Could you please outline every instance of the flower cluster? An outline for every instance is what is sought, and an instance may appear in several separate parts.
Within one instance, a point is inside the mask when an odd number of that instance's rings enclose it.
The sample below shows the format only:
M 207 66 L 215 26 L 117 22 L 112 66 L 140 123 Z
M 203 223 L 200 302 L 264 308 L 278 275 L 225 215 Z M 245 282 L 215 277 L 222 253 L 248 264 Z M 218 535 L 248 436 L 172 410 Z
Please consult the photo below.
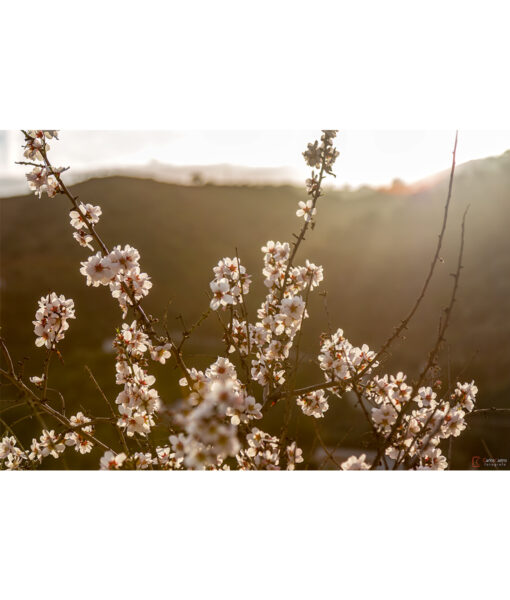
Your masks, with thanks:
M 305 299 L 309 291 L 317 287 L 323 278 L 323 269 L 307 260 L 305 266 L 292 267 L 288 265 L 290 250 L 288 243 L 269 241 L 262 249 L 264 256 L 264 264 L 263 273 L 268 293 L 265 300 L 257 312 L 258 320 L 254 326 L 250 326 L 250 341 L 256 357 L 251 361 L 251 377 L 261 385 L 281 386 L 285 381 L 285 362 L 288 358 L 295 338 L 301 327 L 303 319 L 308 317 Z
M 316 213 L 316 203 L 321 194 L 321 187 L 322 179 L 324 174 L 329 174 L 334 176 L 332 169 L 335 162 L 339 154 L 333 145 L 333 141 L 336 136 L 337 131 L 333 130 L 323 130 L 320 143 L 317 140 L 313 143 L 309 143 L 307 149 L 303 154 L 306 162 L 313 169 L 319 169 L 318 173 L 313 170 L 310 178 L 306 180 L 306 188 L 310 199 L 305 202 L 299 201 L 299 208 L 295 214 L 299 217 L 304 217 L 306 222 L 311 222 Z
M 176 423 L 186 432 L 178 437 L 170 436 L 170 443 L 177 456 L 182 456 L 186 467 L 196 469 L 220 467 L 226 458 L 235 456 L 241 448 L 238 436 L 238 425 L 248 423 L 251 419 L 262 419 L 261 406 L 247 392 L 244 386 L 238 378 L 235 367 L 227 358 L 220 357 L 204 372 L 192 369 L 189 374 L 192 384 L 191 391 L 183 402 L 175 418 Z M 179 382 L 184 389 L 190 385 L 185 377 Z
M 80 272 L 86 277 L 87 285 L 95 287 L 102 285 L 109 285 L 112 296 L 117 299 L 125 317 L 130 306 L 139 301 L 148 294 L 152 284 L 148 275 L 140 271 L 139 263 L 140 255 L 138 250 L 126 244 L 125 247 L 117 246 L 108 254 L 104 257 L 100 251 L 89 257 L 87 261 L 82 262 Z
M 123 465 L 127 457 L 125 453 L 121 453 L 117 454 L 111 451 L 106 451 L 100 460 L 100 470 L 116 470 L 120 469 Z
M 308 166 L 312 167 L 311 177 L 306 180 L 306 189 L 310 199 L 306 201 L 300 201 L 296 216 L 303 217 L 306 223 L 312 222 L 317 210 L 316 206 L 317 201 L 321 194 L 321 185 L 324 174 L 329 174 L 334 176 L 332 169 L 335 162 L 339 154 L 333 145 L 333 141 L 336 136 L 337 130 L 323 130 L 320 143 L 317 140 L 313 143 L 309 143 L 307 149 L 303 155 Z M 318 169 L 317 173 L 314 169 Z
M 341 388 L 347 391 L 351 389 L 349 381 L 355 377 L 368 374 L 379 364 L 374 362 L 375 354 L 365 343 L 361 348 L 353 346 L 348 339 L 344 337 L 342 329 L 338 329 L 335 333 L 330 336 L 323 339 L 321 346 L 321 352 L 318 357 L 320 367 L 325 373 L 326 381 L 331 382 L 337 381 L 342 384 L 341 387 L 332 387 L 331 390 L 336 393 L 339 393 Z
M 304 459 L 302 455 L 302 450 L 298 447 L 296 442 L 294 440 L 286 449 L 286 453 L 287 465 L 286 469 L 291 471 L 295 470 L 295 465 L 304 462 Z
M 86 425 L 91 422 L 91 419 L 85 416 L 82 412 L 78 412 L 75 416 L 71 416 L 70 423 L 74 430 L 65 434 L 65 445 L 74 447 L 75 451 L 81 454 L 90 453 L 94 445 L 90 439 L 79 432 L 82 432 L 87 434 L 91 434 L 95 431 L 93 425 Z
M 94 249 L 91 244 L 93 237 L 89 232 L 89 227 L 94 224 L 98 223 L 102 212 L 101 207 L 80 203 L 77 210 L 70 211 L 70 225 L 77 230 L 73 234 L 74 239 L 83 247 L 87 247 L 92 250 Z
M 147 360 L 146 355 L 150 347 L 150 341 L 147 335 L 138 326 L 137 322 L 133 321 L 130 326 L 124 322 L 113 343 L 116 350 L 116 384 L 124 386 L 123 391 L 118 394 L 116 401 L 120 415 L 117 423 L 118 427 L 125 430 L 128 437 L 132 437 L 136 434 L 146 436 L 154 425 L 154 415 L 160 407 L 160 399 L 156 390 L 151 387 L 155 382 L 155 377 L 147 372 Z
M 282 468 L 281 459 L 281 443 L 278 437 L 271 435 L 256 428 L 252 428 L 250 433 L 246 436 L 247 448 L 240 451 L 236 457 L 238 465 L 241 470 L 279 470 Z M 286 470 L 294 470 L 296 464 L 303 463 L 302 450 L 296 446 L 296 441 L 285 448 Z
M 35 315 L 34 328 L 34 332 L 37 337 L 35 343 L 37 347 L 44 346 L 49 349 L 54 348 L 56 343 L 64 339 L 65 332 L 69 327 L 68 319 L 75 319 L 74 304 L 73 299 L 67 299 L 62 295 L 58 296 L 53 292 L 47 296 L 41 298 L 38 303 L 39 307 Z
M 0 443 L 0 465 L 9 470 L 30 469 L 41 463 L 43 459 L 49 456 L 57 459 L 64 453 L 66 446 L 74 446 L 75 450 L 81 454 L 89 453 L 93 447 L 93 443 L 78 432 L 93 433 L 93 425 L 87 425 L 91 420 L 80 412 L 75 416 L 71 417 L 70 422 L 73 431 L 63 434 L 58 434 L 53 430 L 43 429 L 39 439 L 33 438 L 30 447 L 30 452 L 22 450 L 18 447 L 14 436 L 4 437 Z
M 307 150 L 302 153 L 307 165 L 315 169 L 319 169 L 323 166 L 326 173 L 333 175 L 332 168 L 339 154 L 339 153 L 333 145 L 333 140 L 335 139 L 337 132 L 336 130 L 323 130 L 320 143 L 317 140 L 313 143 L 309 143 L 307 146 Z
M 49 430 L 43 429 L 38 442 L 34 437 L 31 446 L 31 452 L 29 456 L 29 460 L 40 462 L 46 457 L 51 456 L 56 459 L 64 452 L 66 447 L 64 436 L 56 434 L 54 430 Z
M 17 445 L 17 439 L 13 436 L 5 437 L 0 440 L 0 467 L 10 470 L 19 470 L 22 466 L 23 462 L 27 460 L 27 456 L 25 452 L 20 449 Z
M 182 458 L 177 458 L 169 446 L 162 447 L 158 446 L 156 449 L 156 454 L 154 457 L 151 452 L 135 452 L 128 457 L 124 452 L 117 454 L 111 451 L 106 451 L 100 461 L 100 470 L 115 470 L 126 469 L 145 470 L 157 468 L 163 470 L 177 470 L 182 468 Z
M 63 168 L 55 168 L 51 169 L 44 163 L 39 166 L 35 166 L 31 172 L 26 175 L 29 187 L 40 198 L 43 193 L 47 193 L 49 197 L 53 197 L 60 191 L 60 186 L 54 175 L 63 171 Z M 46 140 L 54 138 L 58 139 L 58 131 L 54 130 L 42 131 L 44 130 L 30 130 L 26 132 L 26 140 L 24 156 L 31 161 L 44 161 L 43 153 L 49 150 L 49 146 Z
M 215 310 L 222 308 L 224 311 L 228 305 L 234 306 L 243 302 L 243 296 L 248 294 L 251 282 L 250 276 L 246 274 L 246 270 L 244 266 L 240 264 L 239 260 L 226 257 L 220 260 L 217 266 L 213 269 L 215 277 L 210 283 L 210 288 L 212 293 L 212 297 L 210 303 L 210 309 Z
M 50 147 L 46 140 L 51 139 L 58 139 L 58 130 L 28 130 L 26 133 L 26 140 L 24 156 L 25 157 L 30 160 L 42 161 L 44 157 L 40 150 L 49 151 Z
M 474 408 L 478 389 L 472 380 L 471 383 L 466 383 L 462 384 L 458 382 L 454 391 L 451 397 L 451 403 L 461 408 L 467 412 L 471 412 Z
M 457 437 L 466 428 L 465 415 L 473 410 L 476 397 L 477 389 L 473 382 L 461 384 L 459 381 L 449 400 L 441 399 L 431 387 L 425 386 L 419 387 L 415 393 L 412 386 L 406 383 L 407 376 L 400 372 L 395 376 L 374 377 L 367 385 L 363 397 L 371 406 L 371 418 L 377 431 L 392 442 L 385 451 L 387 456 L 401 465 L 405 460 L 408 465 L 418 469 L 444 470 L 448 466 L 439 446 L 440 442 L 452 436 Z
M 65 450 L 66 446 L 72 446 L 82 455 L 91 451 L 94 443 L 80 433 L 93 434 L 93 425 L 85 425 L 92 421 L 80 412 L 70 418 L 70 426 L 73 430 L 66 433 L 57 434 L 54 430 L 43 429 L 39 439 L 33 438 L 31 444 L 29 453 L 21 450 L 16 445 L 15 437 L 3 438 L 0 444 L 0 464 L 2 460 L 6 469 L 27 469 L 32 468 L 41 463 L 43 459 L 49 456 L 58 459 Z
M 153 460 L 153 465 L 157 465 L 160 469 L 165 470 L 181 470 L 183 467 L 183 457 L 174 452 L 170 446 L 158 446 L 156 449 L 156 456 Z
M 297 399 L 297 403 L 301 408 L 304 414 L 308 416 L 312 416 L 316 418 L 322 418 L 329 407 L 324 389 L 320 389 L 298 397 Z
M 26 174 L 27 181 L 30 188 L 40 199 L 43 193 L 47 193 L 50 198 L 55 196 L 60 191 L 60 187 L 58 182 L 52 173 L 45 167 L 34 167 L 32 171 Z
M 158 362 L 162 364 L 166 364 L 166 360 L 171 357 L 171 351 L 172 345 L 169 343 L 157 346 L 151 346 L 150 349 L 151 358 L 156 362 Z
M 367 455 L 363 454 L 359 457 L 352 456 L 340 465 L 342 470 L 370 470 L 370 465 L 366 461 L 366 456 Z
M 264 267 L 262 271 L 265 278 L 264 283 L 267 288 L 280 288 L 284 282 L 287 263 L 290 255 L 290 247 L 287 242 L 283 243 L 277 242 L 270 240 L 261 249 L 264 254 Z

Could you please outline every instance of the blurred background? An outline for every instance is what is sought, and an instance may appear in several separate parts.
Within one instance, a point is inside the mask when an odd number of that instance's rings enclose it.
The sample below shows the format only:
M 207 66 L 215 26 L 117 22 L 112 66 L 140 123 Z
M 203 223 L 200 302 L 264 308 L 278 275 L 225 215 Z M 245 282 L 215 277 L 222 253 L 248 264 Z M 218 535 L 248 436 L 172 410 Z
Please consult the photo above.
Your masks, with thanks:
M 55 166 L 72 166 L 63 176 L 83 202 L 101 205 L 103 213 L 98 229 L 109 246 L 129 243 L 140 250 L 142 269 L 151 275 L 154 286 L 144 303 L 150 313 L 161 318 L 166 313 L 170 331 L 178 340 L 182 331 L 181 316 L 189 327 L 208 306 L 207 291 L 213 267 L 221 257 L 238 254 L 254 278 L 247 304 L 253 316 L 264 295 L 261 246 L 268 240 L 288 241 L 301 224 L 295 215 L 298 201 L 305 199 L 304 181 L 310 174 L 300 154 L 319 132 L 289 131 L 62 131 L 59 141 L 50 141 L 50 156 Z M 341 132 L 336 140 L 340 154 L 335 167 L 337 178 L 326 182 L 327 193 L 319 202 L 316 227 L 296 256 L 300 265 L 307 259 L 324 266 L 325 280 L 312 297 L 301 346 L 304 359 L 298 383 L 305 385 L 323 380 L 316 362 L 320 334 L 328 329 L 328 311 L 333 329 L 341 328 L 352 343 L 378 349 L 409 310 L 420 291 L 434 251 L 444 209 L 455 132 Z M 451 211 L 441 258 L 428 295 L 402 341 L 396 343 L 383 369 L 391 374 L 403 369 L 411 380 L 419 373 L 435 340 L 440 317 L 449 300 L 458 253 L 462 213 L 469 204 L 464 258 L 458 299 L 441 357 L 443 381 L 475 379 L 479 389 L 478 408 L 510 406 L 510 132 L 460 131 Z M 32 322 L 39 297 L 53 291 L 75 299 L 76 317 L 60 347 L 66 365 L 52 363 L 50 385 L 65 395 L 67 415 L 80 411 L 108 417 L 108 408 L 83 369 L 87 364 L 112 402 L 121 388 L 115 385 L 112 337 L 123 319 L 107 288 L 87 288 L 78 264 L 90 254 L 72 239 L 67 198 L 28 195 L 24 173 L 30 168 L 13 164 L 22 157 L 22 135 L 12 130 L 0 132 L 0 315 L 2 334 L 25 376 L 40 375 L 45 352 L 35 347 Z M 452 468 L 469 469 L 472 456 L 510 458 L 510 417 L 500 413 L 470 417 L 468 430 L 452 442 Z M 332 398 L 326 418 L 317 423 L 323 441 L 340 457 L 362 451 L 370 454 L 372 441 L 363 418 L 348 394 L 341 399 Z M 204 368 L 225 352 L 217 319 L 209 317 L 183 348 L 188 365 Z M 26 443 L 41 429 L 15 404 L 20 400 L 9 386 L 1 386 L 0 417 L 17 428 Z M 296 411 L 291 431 L 301 443 L 312 468 L 326 467 L 311 420 Z M 179 398 L 178 373 L 168 365 L 153 367 L 161 397 L 169 405 Z M 77 460 L 72 449 L 67 455 L 71 466 L 97 468 L 100 450 Z M 258 426 L 277 435 L 282 408 L 277 406 Z M 42 468 L 58 466 L 48 457 Z

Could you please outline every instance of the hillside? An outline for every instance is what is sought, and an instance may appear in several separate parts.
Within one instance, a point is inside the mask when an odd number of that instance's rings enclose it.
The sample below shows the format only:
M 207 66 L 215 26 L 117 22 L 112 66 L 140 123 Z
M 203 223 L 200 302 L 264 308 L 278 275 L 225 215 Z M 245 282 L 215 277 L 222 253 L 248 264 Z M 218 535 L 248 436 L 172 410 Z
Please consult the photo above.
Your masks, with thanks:
M 299 224 L 294 212 L 305 191 L 288 186 L 180 186 L 133 178 L 115 177 L 90 180 L 73 187 L 83 201 L 102 205 L 101 233 L 109 245 L 129 243 L 140 249 L 143 267 L 152 277 L 154 287 L 146 302 L 148 311 L 161 317 L 168 310 L 169 329 L 178 332 L 180 313 L 188 324 L 196 320 L 209 303 L 206 294 L 214 265 L 220 257 L 235 255 L 235 249 L 254 278 L 248 306 L 254 312 L 263 295 L 260 247 L 269 239 L 289 240 Z M 317 224 L 297 258 L 304 262 L 305 257 L 324 266 L 329 313 L 334 328 L 341 327 L 352 342 L 379 348 L 416 298 L 431 259 L 442 216 L 447 180 L 443 178 L 418 191 L 398 194 L 367 189 L 355 192 L 329 192 L 320 202 Z M 405 341 L 395 346 L 387 367 L 416 373 L 434 342 L 441 310 L 449 300 L 452 272 L 456 264 L 462 214 L 469 203 L 465 256 L 458 301 L 448 336 L 451 376 L 464 369 L 463 377 L 478 380 L 481 407 L 507 403 L 510 389 L 510 235 L 510 151 L 502 156 L 466 164 L 458 169 L 444 251 L 431 291 Z M 53 290 L 75 299 L 77 317 L 61 347 L 67 368 L 54 364 L 55 377 L 70 407 L 89 403 L 103 412 L 105 408 L 81 367 L 88 363 L 110 396 L 117 394 L 113 373 L 113 356 L 106 351 L 115 327 L 121 323 L 121 315 L 106 289 L 87 288 L 78 265 L 88 254 L 71 238 L 67 199 L 26 196 L 0 199 L 1 268 L 0 279 L 2 332 L 18 361 L 29 355 L 25 368 L 28 375 L 39 374 L 43 353 L 34 347 L 31 323 L 39 296 Z M 209 318 L 187 347 L 189 364 L 204 366 L 222 352 L 216 319 Z M 310 305 L 311 319 L 305 323 L 302 348 L 310 360 L 317 354 L 319 334 L 328 328 L 322 298 L 316 293 Z M 349 424 L 345 420 L 354 414 L 348 404 L 331 409 L 341 422 L 326 418 L 324 426 L 333 441 Z M 177 397 L 176 372 L 163 368 L 158 369 L 158 388 L 169 400 Z M 488 432 L 474 424 L 473 431 L 500 448 L 506 430 L 500 432 L 500 421 Z M 308 384 L 321 380 L 318 368 L 311 364 L 304 365 L 302 379 Z M 465 435 L 468 455 L 480 441 Z

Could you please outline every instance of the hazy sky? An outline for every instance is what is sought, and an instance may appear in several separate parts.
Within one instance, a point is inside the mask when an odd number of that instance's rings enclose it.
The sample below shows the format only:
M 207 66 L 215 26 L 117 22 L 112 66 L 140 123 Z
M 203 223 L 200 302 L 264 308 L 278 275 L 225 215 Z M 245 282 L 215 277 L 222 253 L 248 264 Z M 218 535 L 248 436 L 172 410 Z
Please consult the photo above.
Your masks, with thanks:
M 104 167 L 144 165 L 153 161 L 175 165 L 203 165 L 226 164 L 251 167 L 286 167 L 290 176 L 298 183 L 309 175 L 301 155 L 308 141 L 312 141 L 317 135 L 316 131 L 253 131 L 62 131 L 59 141 L 51 142 L 51 153 L 55 165 L 70 166 L 75 172 Z M 346 131 L 339 134 L 337 144 L 340 154 L 336 169 L 338 185 L 387 184 L 397 177 L 409 183 L 449 168 L 455 131 L 426 132 L 414 131 Z M 457 158 L 458 163 L 499 154 L 510 149 L 510 131 L 493 132 L 481 131 L 460 131 Z M 12 164 L 21 158 L 22 136 L 17 131 L 0 132 L 0 176 L 22 174 L 22 167 Z

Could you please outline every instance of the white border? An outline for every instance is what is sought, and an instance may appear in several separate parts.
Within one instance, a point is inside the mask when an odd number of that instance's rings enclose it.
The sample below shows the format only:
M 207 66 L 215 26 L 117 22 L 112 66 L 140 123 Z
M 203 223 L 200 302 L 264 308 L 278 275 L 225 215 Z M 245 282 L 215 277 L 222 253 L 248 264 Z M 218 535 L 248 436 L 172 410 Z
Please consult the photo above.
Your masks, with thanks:
M 26 0 L 3 5 L 0 44 L 2 60 L 1 128 L 38 127 L 113 129 L 294 128 L 335 127 L 353 129 L 509 129 L 510 123 L 508 76 L 508 2 L 388 1 L 214 1 L 159 2 L 54 0 L 47 4 Z M 384 597 L 399 598 L 500 598 L 506 588 L 507 553 L 497 540 L 508 540 L 508 473 L 392 474 L 189 474 L 158 477 L 137 474 L 45 473 L 1 476 L 2 591 L 15 598 L 93 597 L 274 598 Z
M 374 593 L 380 598 L 502 598 L 507 587 L 507 561 L 506 542 L 510 537 L 508 517 L 508 478 L 501 474 L 482 473 L 466 477 L 461 473 L 265 473 L 41 473 L 3 475 L 2 522 L 2 589 L 8 588 L 16 598 L 52 599 L 60 595 L 76 598 L 158 598 L 163 597 L 243 599 L 278 598 L 367 598 Z
M 350 129 L 508 129 L 510 125 L 508 69 L 508 38 L 509 6 L 505 0 L 470 1 L 432 0 L 423 3 L 406 0 L 314 0 L 259 0 L 253 3 L 234 0 L 143 1 L 121 0 L 74 2 L 55 0 L 43 5 L 37 0 L 26 0 L 3 5 L 0 50 L 3 59 L 0 128 L 10 129 L 42 122 L 64 129 L 184 129 L 231 128 L 302 129 L 322 127 Z

